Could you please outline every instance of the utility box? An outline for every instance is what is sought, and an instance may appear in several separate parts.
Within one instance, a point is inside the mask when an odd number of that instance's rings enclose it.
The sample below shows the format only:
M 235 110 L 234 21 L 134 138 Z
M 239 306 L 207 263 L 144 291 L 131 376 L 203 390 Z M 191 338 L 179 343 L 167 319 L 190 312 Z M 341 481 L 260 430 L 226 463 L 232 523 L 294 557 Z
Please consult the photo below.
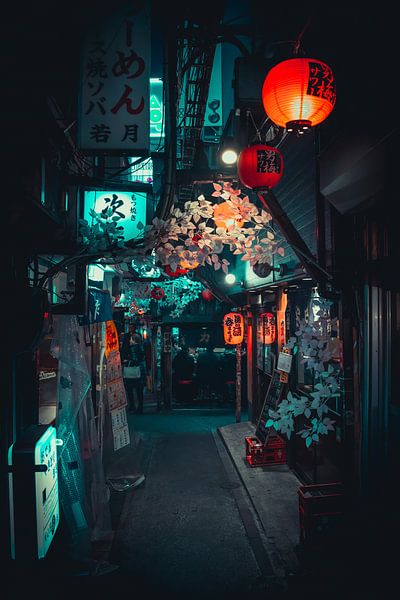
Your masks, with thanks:
M 33 560 L 44 558 L 53 539 L 59 523 L 59 502 L 57 460 L 56 431 L 55 427 L 46 425 L 34 425 L 29 427 L 17 441 L 11 445 L 8 451 L 9 491 L 10 537 L 11 559 Z

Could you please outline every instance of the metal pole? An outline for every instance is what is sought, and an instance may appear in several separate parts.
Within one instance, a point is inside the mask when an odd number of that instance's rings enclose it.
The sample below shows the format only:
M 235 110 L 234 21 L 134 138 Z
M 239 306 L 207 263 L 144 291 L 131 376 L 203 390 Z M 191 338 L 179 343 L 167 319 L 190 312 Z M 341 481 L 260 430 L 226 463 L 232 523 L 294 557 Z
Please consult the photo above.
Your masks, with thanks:
M 238 343 L 236 346 L 236 403 L 235 410 L 236 422 L 241 422 L 241 350 L 242 344 Z

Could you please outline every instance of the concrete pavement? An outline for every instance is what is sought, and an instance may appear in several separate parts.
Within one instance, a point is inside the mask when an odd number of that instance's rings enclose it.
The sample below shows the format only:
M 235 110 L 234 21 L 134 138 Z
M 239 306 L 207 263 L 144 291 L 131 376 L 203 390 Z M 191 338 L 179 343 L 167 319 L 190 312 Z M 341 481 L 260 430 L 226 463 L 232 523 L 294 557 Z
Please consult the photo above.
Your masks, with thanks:
M 247 463 L 245 456 L 245 437 L 255 437 L 255 426 L 248 421 L 226 425 L 218 428 L 218 432 L 247 492 L 265 533 L 266 549 L 276 576 L 281 577 L 289 576 L 297 572 L 299 568 L 298 558 L 294 550 L 299 543 L 299 519 L 297 490 L 301 482 L 287 465 L 262 466 L 252 467 Z

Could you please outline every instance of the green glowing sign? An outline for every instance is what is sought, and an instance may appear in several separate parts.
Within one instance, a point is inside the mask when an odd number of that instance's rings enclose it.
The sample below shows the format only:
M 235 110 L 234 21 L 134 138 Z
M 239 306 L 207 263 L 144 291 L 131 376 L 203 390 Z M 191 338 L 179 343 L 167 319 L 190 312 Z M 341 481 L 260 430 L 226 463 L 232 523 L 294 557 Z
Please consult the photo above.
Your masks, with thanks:
M 89 211 L 93 210 L 98 214 L 108 208 L 112 205 L 115 210 L 115 214 L 121 217 L 118 221 L 118 226 L 122 226 L 124 230 L 123 234 L 125 242 L 126 241 L 143 236 L 144 226 L 146 223 L 146 209 L 147 195 L 146 193 L 119 191 L 84 190 L 84 218 L 91 226 L 94 221 Z

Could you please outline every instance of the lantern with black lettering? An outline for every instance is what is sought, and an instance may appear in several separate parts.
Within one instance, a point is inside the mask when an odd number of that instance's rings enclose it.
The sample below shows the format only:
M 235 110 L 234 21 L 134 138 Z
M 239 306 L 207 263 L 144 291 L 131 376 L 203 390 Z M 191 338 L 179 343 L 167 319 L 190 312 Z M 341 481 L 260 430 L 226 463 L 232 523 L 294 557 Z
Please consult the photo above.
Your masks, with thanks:
M 223 320 L 224 334 L 224 340 L 226 344 L 234 345 L 242 343 L 244 335 L 244 319 L 242 313 L 230 312 L 225 315 Z
M 243 149 L 240 154 L 237 165 L 237 170 L 239 178 L 242 184 L 248 188 L 253 189 L 268 189 L 272 188 L 280 181 L 283 171 L 283 157 L 280 151 L 276 148 L 263 144 L 256 144 Z
M 331 68 L 320 60 L 308 58 L 293 58 L 282 61 L 270 69 L 264 81 L 262 91 L 262 100 L 264 108 L 269 118 L 277 125 L 285 128 L 289 132 L 300 134 L 324 121 L 334 108 L 336 100 L 336 85 Z
M 263 343 L 267 345 L 274 343 L 276 336 L 276 323 L 275 314 L 268 312 L 259 315 L 262 319 L 263 330 Z

